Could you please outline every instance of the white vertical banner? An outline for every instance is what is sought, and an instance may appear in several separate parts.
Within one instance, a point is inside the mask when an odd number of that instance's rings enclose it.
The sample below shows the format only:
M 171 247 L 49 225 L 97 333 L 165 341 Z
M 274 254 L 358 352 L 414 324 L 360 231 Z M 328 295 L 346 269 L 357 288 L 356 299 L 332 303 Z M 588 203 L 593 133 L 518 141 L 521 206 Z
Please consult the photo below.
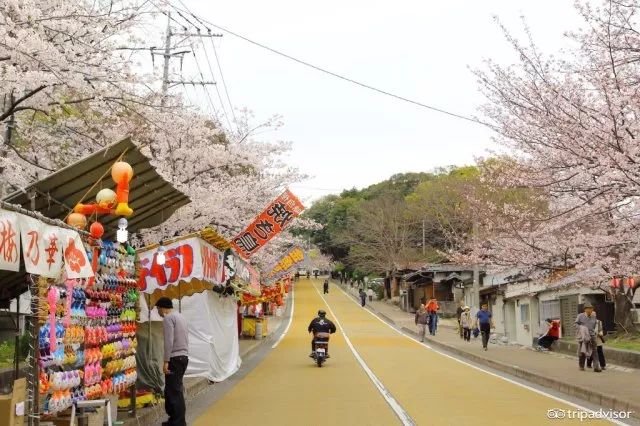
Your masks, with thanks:
M 88 278 L 94 276 L 91 263 L 89 262 L 85 248 L 81 238 L 78 232 L 70 230 L 61 230 L 63 252 L 64 264 L 68 279 L 69 278 Z
M 20 237 L 18 223 L 18 215 L 15 213 L 3 210 L 0 209 L 0 270 L 19 271 L 20 267 Z
M 25 215 L 18 215 L 19 224 L 22 243 L 24 264 L 27 272 L 49 278 L 57 278 L 60 276 L 63 264 L 62 255 L 62 229 L 58 227 L 48 225 L 38 220 Z

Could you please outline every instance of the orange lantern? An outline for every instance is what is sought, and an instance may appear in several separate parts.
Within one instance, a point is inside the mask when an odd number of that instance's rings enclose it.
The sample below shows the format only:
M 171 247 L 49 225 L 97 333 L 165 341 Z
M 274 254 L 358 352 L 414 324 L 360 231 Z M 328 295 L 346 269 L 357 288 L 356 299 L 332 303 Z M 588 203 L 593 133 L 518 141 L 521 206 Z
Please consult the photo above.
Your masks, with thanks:
M 101 238 L 103 236 L 104 232 L 104 228 L 102 224 L 98 222 L 93 222 L 90 227 L 90 234 L 92 238 L 97 239 Z
M 87 219 L 85 215 L 81 213 L 71 213 L 67 218 L 67 224 L 78 229 L 83 229 L 85 228 L 87 223 Z

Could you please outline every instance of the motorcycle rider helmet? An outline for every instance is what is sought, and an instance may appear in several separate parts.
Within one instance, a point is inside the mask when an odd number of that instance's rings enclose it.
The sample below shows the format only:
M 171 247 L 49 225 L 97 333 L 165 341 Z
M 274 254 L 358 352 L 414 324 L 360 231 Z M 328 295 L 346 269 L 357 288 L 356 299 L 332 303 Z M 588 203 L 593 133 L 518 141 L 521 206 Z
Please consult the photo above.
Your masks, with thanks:
M 326 312 L 323 310 L 319 310 L 318 312 L 318 316 L 322 318 L 324 318 L 326 316 Z

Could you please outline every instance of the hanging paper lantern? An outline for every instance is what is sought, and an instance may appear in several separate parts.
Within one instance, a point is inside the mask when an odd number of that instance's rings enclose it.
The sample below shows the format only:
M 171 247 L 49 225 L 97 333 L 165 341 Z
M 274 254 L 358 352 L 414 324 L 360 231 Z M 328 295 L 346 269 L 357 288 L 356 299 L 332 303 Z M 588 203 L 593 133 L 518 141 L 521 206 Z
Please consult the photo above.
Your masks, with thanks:
M 110 208 L 114 206 L 116 202 L 116 198 L 117 196 L 115 192 L 108 188 L 106 188 L 99 191 L 96 196 L 96 200 L 97 204 L 101 207 L 106 207 Z
M 611 283 L 612 284 L 610 284 L 612 288 L 618 288 L 619 286 L 619 279 L 617 278 L 612 278 Z
M 130 164 L 120 161 L 113 164 L 111 172 L 112 178 L 114 182 L 119 183 L 123 181 L 130 181 L 133 176 L 133 170 Z
M 86 216 L 80 213 L 71 213 L 67 218 L 67 224 L 78 229 L 82 229 L 86 228 L 87 220 Z
M 628 279 L 627 277 L 627 284 L 631 289 L 635 288 L 635 279 L 633 277 L 629 277 Z
M 104 234 L 104 228 L 102 224 L 98 222 L 93 222 L 90 227 L 90 234 L 92 238 L 97 239 L 101 238 Z

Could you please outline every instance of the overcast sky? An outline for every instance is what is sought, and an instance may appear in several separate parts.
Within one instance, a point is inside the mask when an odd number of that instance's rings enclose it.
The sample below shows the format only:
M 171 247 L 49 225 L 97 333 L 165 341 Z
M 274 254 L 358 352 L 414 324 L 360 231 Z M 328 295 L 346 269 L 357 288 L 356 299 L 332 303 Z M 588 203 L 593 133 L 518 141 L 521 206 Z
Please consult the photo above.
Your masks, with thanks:
M 387 91 L 463 115 L 474 115 L 483 100 L 469 67 L 480 67 L 485 57 L 503 63 L 511 63 L 517 60 L 493 19 L 496 14 L 515 33 L 521 33 L 520 15 L 525 15 L 536 41 L 543 51 L 553 53 L 566 43 L 562 34 L 581 23 L 569 0 L 461 0 L 453 2 L 417 1 L 328 0 L 310 3 L 293 0 L 239 0 L 227 1 L 183 0 L 191 11 L 212 22 L 301 59 Z M 427 171 L 440 166 L 469 164 L 491 147 L 491 133 L 481 126 L 450 117 L 378 94 L 299 65 L 230 35 L 216 41 L 231 100 L 235 107 L 247 107 L 254 111 L 258 121 L 276 113 L 283 115 L 285 126 L 277 132 L 261 135 L 268 139 L 293 141 L 292 163 L 314 177 L 291 187 L 306 203 L 328 193 L 337 193 L 346 188 L 367 186 L 400 172 Z

